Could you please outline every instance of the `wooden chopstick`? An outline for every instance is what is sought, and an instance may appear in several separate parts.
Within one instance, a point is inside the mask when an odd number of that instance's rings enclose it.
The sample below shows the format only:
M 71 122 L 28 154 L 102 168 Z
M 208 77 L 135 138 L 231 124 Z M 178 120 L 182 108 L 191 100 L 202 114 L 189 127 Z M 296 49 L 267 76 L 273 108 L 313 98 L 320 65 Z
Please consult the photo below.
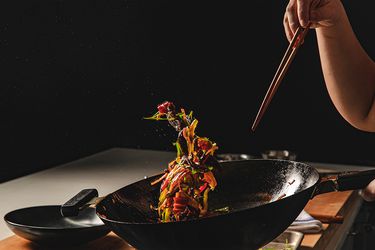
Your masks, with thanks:
M 291 63 L 294 58 L 299 47 L 302 43 L 306 35 L 310 25 L 305 28 L 299 27 L 293 37 L 291 42 L 290 42 L 288 47 L 278 68 L 271 83 L 263 100 L 259 110 L 255 119 L 252 126 L 252 131 L 256 131 L 255 130 L 264 114 L 282 80 L 284 77 Z

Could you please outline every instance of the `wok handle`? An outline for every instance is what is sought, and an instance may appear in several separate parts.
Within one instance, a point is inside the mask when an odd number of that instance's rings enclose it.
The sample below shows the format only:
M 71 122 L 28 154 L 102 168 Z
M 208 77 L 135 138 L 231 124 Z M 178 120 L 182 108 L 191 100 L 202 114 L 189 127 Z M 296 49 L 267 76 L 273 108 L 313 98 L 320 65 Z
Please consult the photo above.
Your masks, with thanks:
M 83 189 L 77 194 L 72 198 L 62 205 L 60 209 L 61 214 L 65 217 L 76 216 L 78 215 L 79 211 L 86 207 L 88 203 L 98 196 L 98 191 L 95 189 Z
M 317 195 L 329 192 L 339 191 L 356 190 L 365 188 L 371 181 L 375 179 L 375 169 L 373 170 L 361 171 L 349 172 L 345 172 L 335 175 L 324 177 L 322 177 L 319 183 L 315 189 L 311 197 L 312 198 Z
M 371 181 L 375 179 L 375 170 L 366 170 L 368 171 L 364 171 L 348 172 L 340 173 L 337 177 L 337 187 L 338 191 L 354 190 L 361 189 L 365 188 Z

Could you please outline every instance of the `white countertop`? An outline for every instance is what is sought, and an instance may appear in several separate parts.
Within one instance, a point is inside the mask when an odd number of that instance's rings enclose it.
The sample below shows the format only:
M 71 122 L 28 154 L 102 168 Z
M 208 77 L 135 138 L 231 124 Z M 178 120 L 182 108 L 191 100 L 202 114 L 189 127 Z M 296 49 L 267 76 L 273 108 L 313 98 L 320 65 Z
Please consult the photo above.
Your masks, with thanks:
M 6 213 L 19 208 L 42 205 L 58 205 L 63 204 L 84 188 L 96 188 L 100 196 L 104 196 L 122 187 L 148 176 L 160 173 L 175 156 L 175 152 L 168 152 L 145 150 L 121 148 L 114 148 L 67 164 L 66 164 L 35 173 L 0 184 L 0 195 L 1 199 L 0 212 L 1 219 Z M 311 163 L 309 164 L 323 171 L 321 172 L 336 170 L 344 171 L 351 170 L 363 170 L 371 168 L 369 167 L 330 164 L 320 163 Z M 2 218 L 0 221 L 0 240 L 13 235 L 6 225 Z

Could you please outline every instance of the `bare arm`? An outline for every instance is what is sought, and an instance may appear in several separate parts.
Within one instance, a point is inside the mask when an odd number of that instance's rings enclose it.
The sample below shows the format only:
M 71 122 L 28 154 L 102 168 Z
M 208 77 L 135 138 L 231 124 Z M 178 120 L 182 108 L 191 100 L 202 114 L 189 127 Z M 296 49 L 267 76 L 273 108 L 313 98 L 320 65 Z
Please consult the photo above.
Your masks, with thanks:
M 375 64 L 369 57 L 363 49 L 357 39 L 352 29 L 343 7 L 341 7 L 338 11 L 342 12 L 339 20 L 333 27 L 323 27 L 316 30 L 317 34 L 319 50 L 324 77 L 329 94 L 335 106 L 340 113 L 350 124 L 359 129 L 369 131 L 375 131 L 375 105 L 374 101 L 375 89 Z
M 335 106 L 341 115 L 353 126 L 359 129 L 367 131 L 375 131 L 375 64 L 361 46 L 353 31 L 341 1 L 337 0 L 291 0 L 288 6 L 284 23 L 285 30 L 289 40 L 298 25 L 306 26 L 310 21 L 316 29 L 318 43 L 320 56 L 324 77 L 329 94 Z

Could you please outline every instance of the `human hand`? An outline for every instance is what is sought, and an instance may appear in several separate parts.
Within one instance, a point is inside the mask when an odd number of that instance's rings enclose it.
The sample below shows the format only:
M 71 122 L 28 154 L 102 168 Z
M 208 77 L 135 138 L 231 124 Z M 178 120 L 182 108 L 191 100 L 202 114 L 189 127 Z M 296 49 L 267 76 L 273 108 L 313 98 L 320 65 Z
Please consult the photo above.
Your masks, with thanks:
M 360 195 L 362 196 L 364 200 L 369 201 L 374 201 L 375 199 L 375 180 L 371 181 L 368 186 L 362 190 L 360 191 Z
M 284 27 L 287 38 L 290 42 L 292 39 L 294 34 L 299 26 L 306 27 L 309 22 L 311 28 L 325 27 L 329 27 L 334 25 L 340 20 L 341 16 L 345 13 L 344 9 L 340 0 L 290 0 L 285 12 L 284 19 Z

